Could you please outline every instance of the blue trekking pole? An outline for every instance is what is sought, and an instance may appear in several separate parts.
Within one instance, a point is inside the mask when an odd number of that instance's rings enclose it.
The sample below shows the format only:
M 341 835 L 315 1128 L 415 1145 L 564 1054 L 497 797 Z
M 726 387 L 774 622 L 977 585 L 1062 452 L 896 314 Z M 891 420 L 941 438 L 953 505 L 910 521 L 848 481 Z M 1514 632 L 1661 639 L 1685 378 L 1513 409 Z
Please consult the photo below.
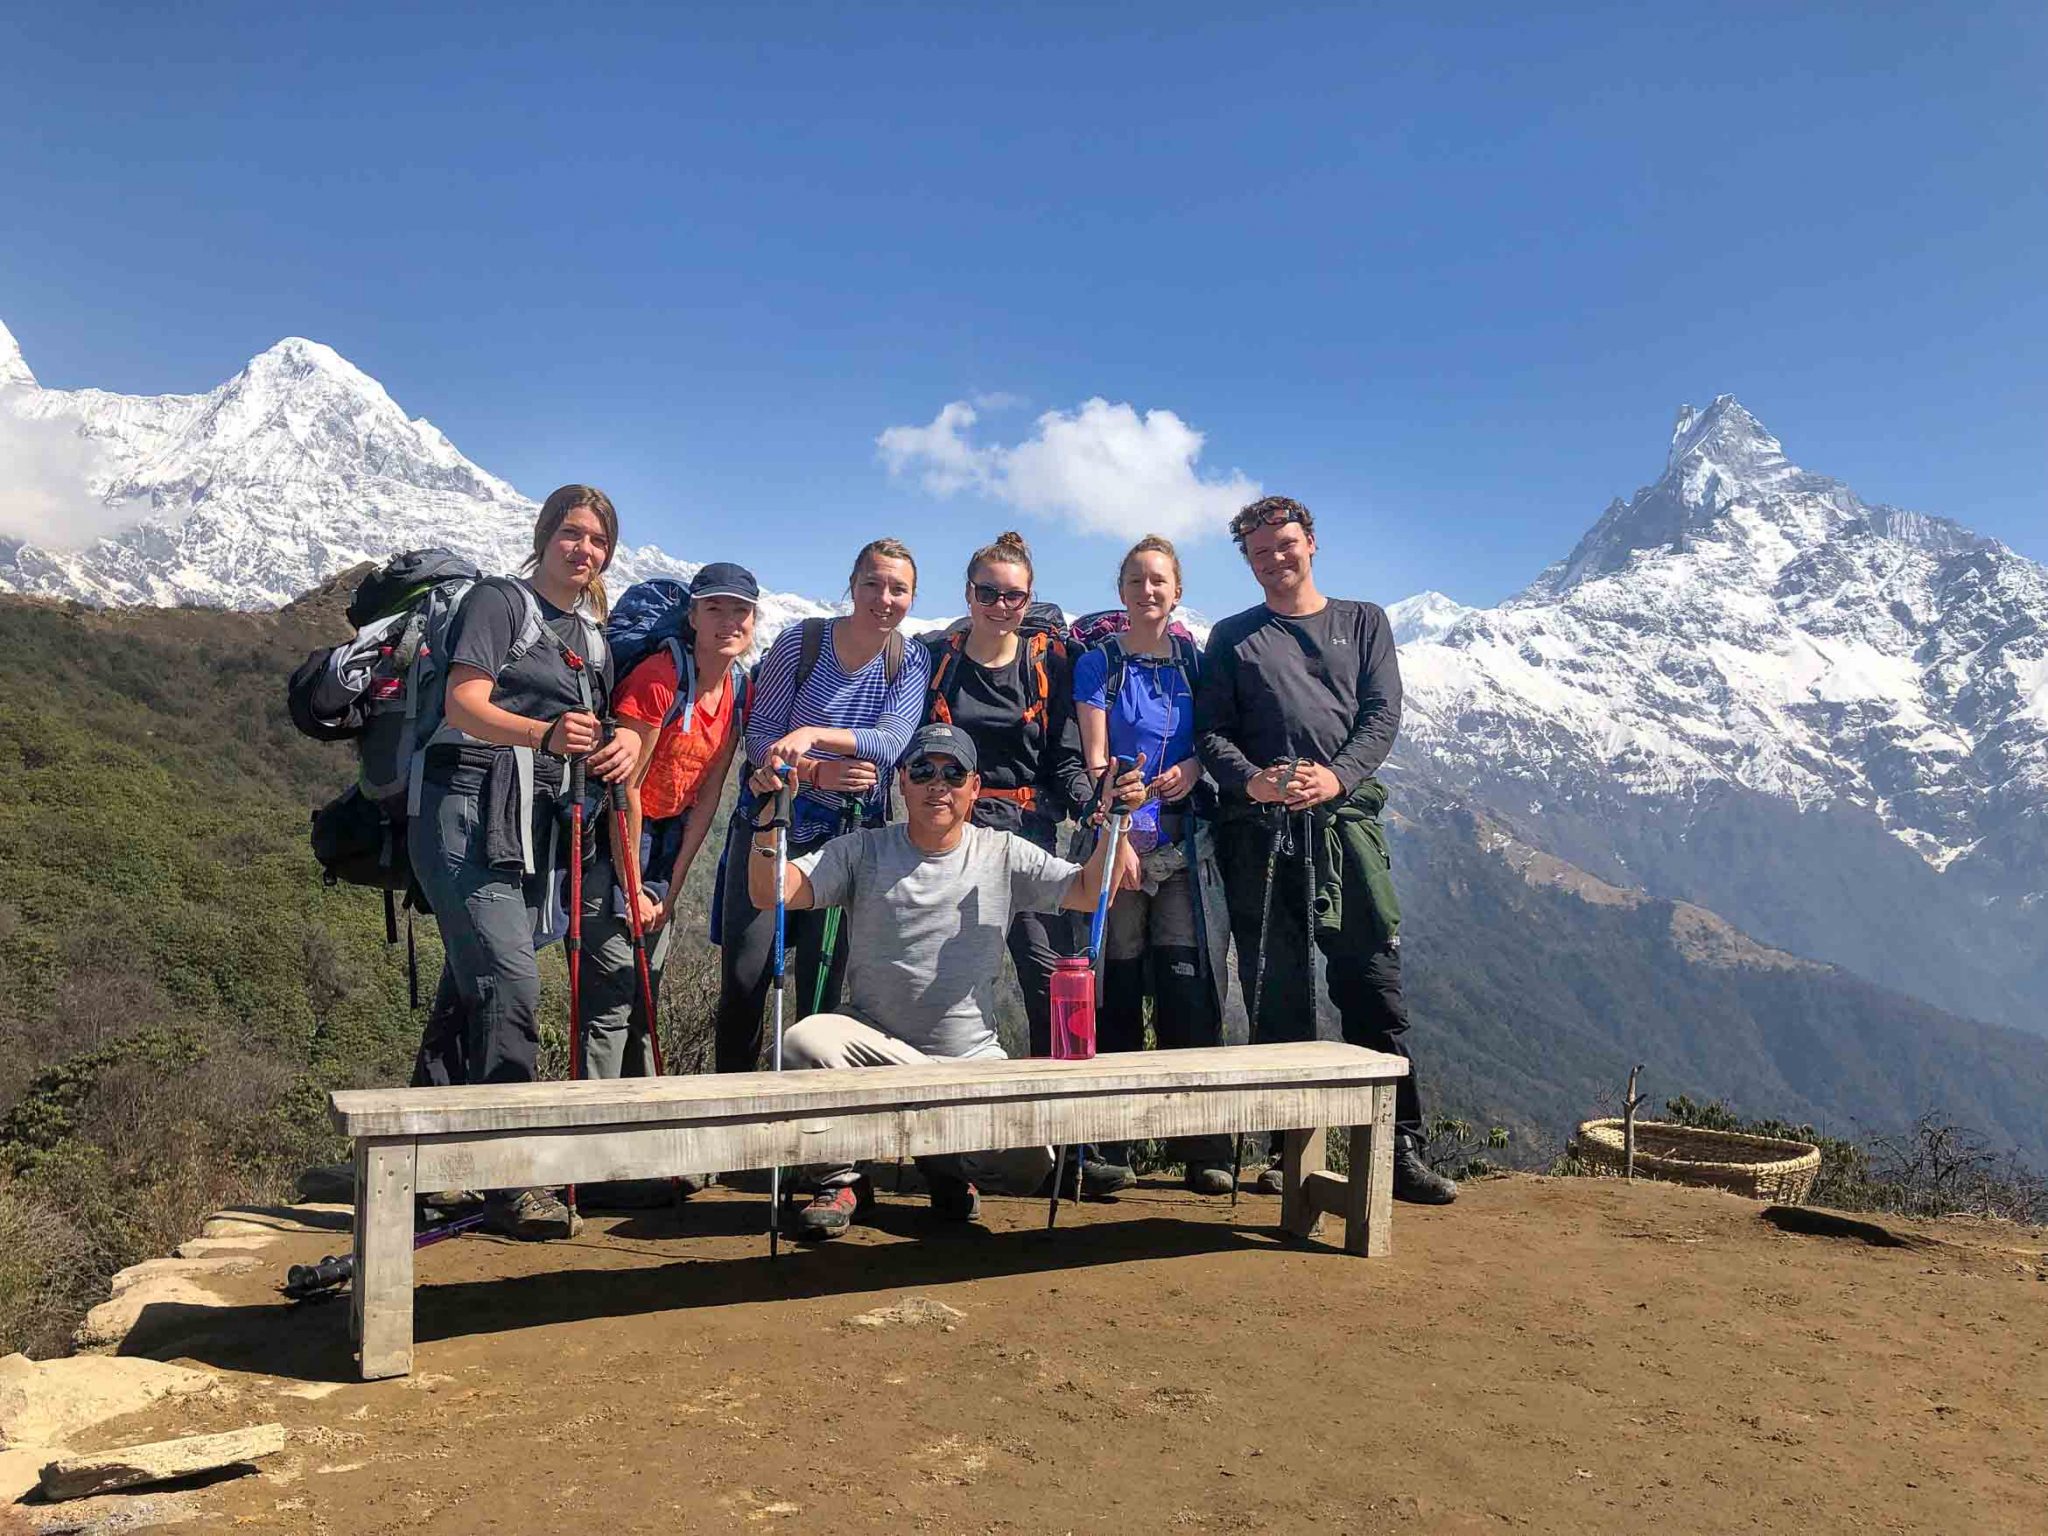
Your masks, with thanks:
M 1094 1054 L 1095 1026 L 1094 1003 L 1105 936 L 1107 916 L 1114 893 L 1116 855 L 1130 810 L 1112 798 L 1107 828 L 1101 888 L 1091 924 L 1087 960 L 1085 1009 L 1075 1011 L 1084 1012 L 1088 1022 L 1088 1055 Z M 1056 1222 L 1067 1149 L 1061 1146 L 1056 1152 L 1047 1228 L 1050 1232 Z M 1061 1009 L 1063 972 L 1054 972 L 1053 1031 L 1056 1040 L 1063 1031 L 1065 1010 Z M 1135 766 L 1131 759 L 1115 758 L 1105 777 L 1105 793 L 1113 797 L 1116 781 Z M 1077 1177 L 1077 1202 L 1083 1152 L 1080 1144 L 1074 1144 Z
M 772 1053 L 773 1069 L 779 1075 L 783 1066 L 784 998 L 786 987 L 786 884 L 788 833 L 793 813 L 794 788 L 792 767 L 784 763 L 777 771 L 780 783 L 775 795 L 775 808 L 772 824 L 775 830 L 774 876 L 775 892 L 773 954 L 774 1028 Z M 781 1216 L 781 1167 L 778 1163 L 771 1172 L 770 1252 L 771 1262 L 779 1256 L 779 1231 Z

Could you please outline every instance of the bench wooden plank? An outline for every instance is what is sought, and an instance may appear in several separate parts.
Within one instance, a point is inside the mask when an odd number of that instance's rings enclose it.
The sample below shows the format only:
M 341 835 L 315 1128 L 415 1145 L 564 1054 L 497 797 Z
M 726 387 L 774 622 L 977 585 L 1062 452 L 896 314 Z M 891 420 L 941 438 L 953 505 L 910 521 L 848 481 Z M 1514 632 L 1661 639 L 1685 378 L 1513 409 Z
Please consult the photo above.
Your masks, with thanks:
M 1129 1089 L 1241 1087 L 1267 1083 L 1370 1083 L 1407 1075 L 1405 1059 L 1338 1042 L 1321 1041 L 1105 1055 L 1084 1062 L 1032 1058 L 942 1062 L 918 1066 L 523 1083 L 430 1089 L 343 1090 L 330 1095 L 332 1123 L 347 1136 L 427 1135 L 461 1131 L 607 1125 L 687 1119 L 694 1113 L 741 1117 L 802 1108 L 813 1111 L 883 1105 L 907 1108 L 985 1098 L 1053 1097 Z
M 353 1282 L 359 1319 L 359 1350 L 362 1373 L 366 1380 L 406 1374 L 411 1370 L 414 1313 L 415 1143 L 408 1139 L 366 1141 L 358 1159 L 356 1267 Z
M 1112 1091 L 1054 1099 L 977 1101 L 909 1110 L 893 1105 L 840 1109 L 824 1115 L 780 1113 L 748 1119 L 462 1133 L 419 1138 L 418 1179 L 424 1188 L 490 1188 L 662 1177 L 689 1170 L 733 1170 L 902 1158 L 1009 1147 L 1127 1141 L 1213 1134 L 1264 1133 L 1276 1125 L 1344 1125 L 1372 1118 L 1374 1085 L 1343 1084 L 1332 1087 L 1276 1087 L 1194 1090 Z

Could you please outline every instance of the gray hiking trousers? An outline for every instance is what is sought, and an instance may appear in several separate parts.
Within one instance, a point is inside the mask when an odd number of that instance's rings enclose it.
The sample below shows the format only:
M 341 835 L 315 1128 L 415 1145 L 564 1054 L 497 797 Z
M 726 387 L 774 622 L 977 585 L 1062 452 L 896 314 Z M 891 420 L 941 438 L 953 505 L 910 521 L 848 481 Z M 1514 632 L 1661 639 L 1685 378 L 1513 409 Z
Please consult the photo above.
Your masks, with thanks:
M 654 1075 L 653 1052 L 641 997 L 628 918 L 618 914 L 615 868 L 606 856 L 585 871 L 581 996 L 584 1013 L 582 1076 L 602 1078 Z M 667 923 L 647 940 L 652 990 L 657 1001 L 673 925 Z
M 542 878 L 493 867 L 487 860 L 479 794 L 429 782 L 423 786 L 420 811 L 408 824 L 408 849 L 414 873 L 432 907 L 444 946 L 444 966 L 413 1069 L 414 1087 L 533 1081 L 536 1074 L 540 981 L 533 934 L 544 895 Z

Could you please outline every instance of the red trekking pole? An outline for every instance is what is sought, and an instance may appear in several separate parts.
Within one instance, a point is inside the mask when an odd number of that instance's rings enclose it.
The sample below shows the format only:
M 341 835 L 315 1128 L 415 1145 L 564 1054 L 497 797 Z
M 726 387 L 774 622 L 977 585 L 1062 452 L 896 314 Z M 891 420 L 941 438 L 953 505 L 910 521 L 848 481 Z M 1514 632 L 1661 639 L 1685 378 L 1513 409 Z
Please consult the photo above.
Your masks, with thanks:
M 581 1079 L 583 1050 L 580 975 L 582 943 L 583 868 L 586 774 L 584 760 L 579 756 L 568 764 L 566 774 L 571 810 L 572 839 L 569 864 L 568 925 L 565 941 L 569 995 L 569 1074 L 572 1081 Z M 564 1200 L 573 1216 L 576 1210 L 576 1186 L 567 1185 Z
M 655 1076 L 665 1075 L 665 1066 L 658 1034 L 656 1000 L 639 901 L 641 881 L 638 865 L 639 848 L 629 840 L 628 796 L 624 781 L 612 781 L 608 786 L 614 861 L 623 883 L 630 938 L 635 961 L 641 1003 L 649 1037 L 651 1059 Z M 605 721 L 605 740 L 610 740 L 616 722 Z

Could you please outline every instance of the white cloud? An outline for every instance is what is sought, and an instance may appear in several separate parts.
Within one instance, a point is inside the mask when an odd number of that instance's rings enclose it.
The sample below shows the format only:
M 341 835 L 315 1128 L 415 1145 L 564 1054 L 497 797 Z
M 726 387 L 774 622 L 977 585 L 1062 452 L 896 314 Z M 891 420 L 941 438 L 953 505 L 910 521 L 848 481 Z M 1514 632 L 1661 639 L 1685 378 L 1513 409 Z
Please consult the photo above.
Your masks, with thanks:
M 66 421 L 18 416 L 0 404 L 0 537 L 10 537 L 53 549 L 78 549 L 139 523 L 149 508 L 107 504 L 90 490 L 89 482 L 106 474 L 101 450 Z
M 876 442 L 892 475 L 915 474 L 926 492 L 943 497 L 970 490 L 1032 513 L 1064 519 L 1087 531 L 1131 539 L 1152 532 L 1179 539 L 1222 533 L 1233 513 L 1260 494 L 1260 485 L 1234 470 L 1225 478 L 1205 478 L 1197 468 L 1205 436 L 1168 409 L 1144 412 L 1096 397 L 1072 411 L 1048 411 L 1037 418 L 1034 435 L 1012 446 L 972 441 L 970 434 L 980 415 L 969 401 L 950 402 L 927 425 L 889 427 Z

